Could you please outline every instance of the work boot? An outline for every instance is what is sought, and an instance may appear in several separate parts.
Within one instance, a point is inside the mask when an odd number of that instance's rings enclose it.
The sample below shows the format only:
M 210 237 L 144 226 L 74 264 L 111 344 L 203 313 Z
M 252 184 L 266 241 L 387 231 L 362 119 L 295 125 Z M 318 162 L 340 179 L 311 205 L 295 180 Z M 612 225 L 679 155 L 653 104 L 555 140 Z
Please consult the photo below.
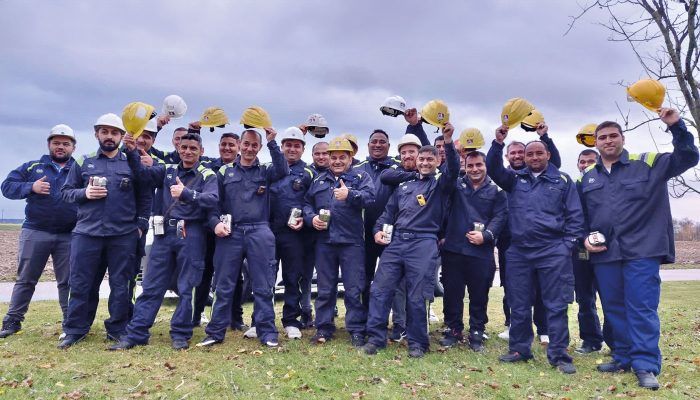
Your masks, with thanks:
M 455 329 L 451 329 L 443 333 L 443 338 L 439 340 L 439 344 L 444 347 L 452 347 L 464 341 L 463 332 Z
M 136 346 L 137 344 L 131 341 L 126 338 L 123 338 L 123 339 L 109 347 L 108 346 L 108 350 L 112 351 L 123 350 L 127 350 L 132 348 Z
M 315 335 L 310 338 L 310 343 L 313 344 L 323 344 L 330 340 L 331 340 L 331 336 L 326 334 L 317 332 Z
M 59 343 L 57 347 L 60 349 L 66 349 L 78 343 L 86 338 L 87 334 L 66 334 L 66 335 Z
M 584 342 L 581 347 L 575 349 L 575 352 L 581 354 L 588 354 L 601 351 L 602 345 L 593 345 L 589 343 Z
M 576 373 L 576 369 L 573 364 L 573 363 L 566 361 L 561 360 L 556 363 L 555 367 L 561 372 L 565 374 L 572 374 Z
M 399 325 L 394 325 L 391 332 L 389 336 L 389 339 L 394 342 L 401 342 L 406 336 L 406 330 L 403 326 Z
M 648 371 L 644 371 L 640 370 L 641 371 L 635 371 L 638 381 L 640 387 L 653 390 L 658 390 L 660 386 L 659 382 L 654 374 Z
M 483 332 L 477 331 L 471 331 L 469 337 L 469 347 L 475 352 L 482 352 L 484 348 L 483 344 L 484 338 Z
M 243 332 L 249 329 L 249 326 L 248 326 L 244 323 L 241 321 L 233 321 L 230 326 L 231 328 L 231 330 L 237 331 L 241 331 Z
M 183 350 L 187 350 L 189 348 L 189 344 L 187 340 L 176 339 L 172 339 L 172 348 L 177 351 Z
M 20 322 L 12 321 L 5 321 L 7 322 L 3 322 L 2 329 L 1 331 L 0 329 L 0 338 L 5 338 L 14 334 L 20 331 L 21 329 L 21 324 Z
M 425 353 L 425 351 L 421 348 L 415 347 L 413 348 L 409 348 L 409 352 L 408 353 L 409 357 L 414 358 L 420 358 L 424 357 Z
M 107 341 L 118 342 L 116 343 L 120 342 L 122 334 L 124 333 L 118 333 L 120 334 L 107 332 L 106 337 L 106 339 Z
M 376 355 L 378 350 L 378 347 L 374 344 L 369 342 L 360 348 L 365 354 L 370 355 Z
M 353 334 L 351 337 L 351 342 L 353 347 L 358 348 L 362 348 L 365 344 L 365 339 L 364 335 L 358 334 Z
M 605 373 L 628 372 L 630 370 L 630 366 L 625 366 L 618 362 L 613 360 L 609 362 L 601 364 L 597 366 L 597 371 Z
M 523 355 L 518 352 L 509 352 L 509 353 L 499 356 L 499 361 L 508 363 L 521 362 L 525 362 L 533 358 L 532 355 L 528 356 Z

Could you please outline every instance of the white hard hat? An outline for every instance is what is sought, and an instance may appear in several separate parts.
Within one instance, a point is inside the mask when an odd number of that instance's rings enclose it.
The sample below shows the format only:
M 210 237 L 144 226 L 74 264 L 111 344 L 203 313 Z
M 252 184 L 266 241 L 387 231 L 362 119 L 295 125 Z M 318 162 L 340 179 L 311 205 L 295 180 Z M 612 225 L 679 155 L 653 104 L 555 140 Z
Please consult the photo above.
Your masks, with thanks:
M 305 125 L 307 126 L 309 132 L 314 136 L 318 138 L 322 138 L 326 136 L 329 132 L 328 124 L 325 118 L 320 114 L 312 114 L 307 117 Z
M 405 113 L 406 109 L 406 101 L 400 96 L 391 96 L 385 99 L 380 109 L 383 115 L 391 116 L 396 117 Z
M 187 109 L 187 105 L 183 99 L 183 98 L 177 95 L 170 95 L 164 98 L 163 105 L 162 114 L 168 116 L 173 119 L 179 119 L 186 113 Z
M 297 127 L 290 127 L 286 129 L 285 129 L 281 136 L 280 141 L 280 143 L 282 143 L 286 140 L 298 140 L 305 144 L 304 135 L 302 131 Z
M 50 132 L 48 136 L 47 140 L 51 140 L 51 138 L 58 136 L 63 136 L 71 138 L 72 142 L 76 143 L 76 139 L 72 128 L 65 124 L 58 124 L 51 128 Z
M 412 144 L 410 145 L 415 145 L 420 149 L 422 146 L 420 139 L 415 135 L 413 134 L 405 134 L 401 139 L 398 144 L 398 151 L 400 152 L 402 146 L 405 145 Z
M 127 132 L 123 125 L 122 119 L 114 113 L 109 113 L 103 115 L 98 118 L 94 125 L 95 130 L 100 126 L 108 126 L 113 127 L 119 129 L 124 132 Z
M 147 123 L 144 129 L 142 130 L 147 131 L 155 134 L 158 132 L 157 123 L 157 118 L 151 118 Z

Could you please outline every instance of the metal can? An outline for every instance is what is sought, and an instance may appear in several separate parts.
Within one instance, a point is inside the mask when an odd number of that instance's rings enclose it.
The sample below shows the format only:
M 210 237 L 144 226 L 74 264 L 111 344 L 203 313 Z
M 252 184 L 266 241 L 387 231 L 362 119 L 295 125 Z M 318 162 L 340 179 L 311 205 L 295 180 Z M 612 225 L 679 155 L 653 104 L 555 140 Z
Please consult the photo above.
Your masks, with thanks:
M 474 222 L 474 231 L 483 232 L 485 228 L 485 225 L 482 223 L 478 222 Z
M 302 213 L 302 210 L 298 208 L 292 208 L 290 212 L 290 215 L 288 221 L 288 225 L 293 226 L 297 225 L 297 218 L 301 217 Z
M 223 214 L 220 217 L 221 224 L 222 222 L 230 233 L 231 231 L 231 214 Z
M 331 215 L 330 210 L 324 209 L 320 209 L 319 212 L 319 219 L 324 222 L 328 223 L 330 220 Z
M 94 177 L 93 180 L 93 186 L 106 187 L 107 185 L 107 178 L 105 177 Z
M 606 239 L 604 235 L 600 232 L 596 231 L 595 232 L 591 232 L 588 236 L 587 241 L 593 246 L 604 246 L 606 243 Z
M 391 243 L 393 231 L 393 225 L 389 224 L 383 224 L 382 229 L 383 234 L 384 232 L 384 238 L 387 243 Z
M 178 220 L 176 228 L 177 230 L 177 235 L 178 239 L 185 239 L 186 237 L 186 225 L 185 220 Z
M 154 235 L 163 235 L 164 233 L 164 217 L 162 216 L 153 216 L 153 223 Z

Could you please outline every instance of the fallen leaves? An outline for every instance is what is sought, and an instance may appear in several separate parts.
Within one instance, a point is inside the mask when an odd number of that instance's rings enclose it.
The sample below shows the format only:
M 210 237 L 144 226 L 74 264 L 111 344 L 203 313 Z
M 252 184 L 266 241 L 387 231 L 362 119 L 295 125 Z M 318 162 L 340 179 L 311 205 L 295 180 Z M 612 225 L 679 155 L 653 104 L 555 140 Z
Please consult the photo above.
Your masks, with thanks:
M 78 390 L 74 390 L 74 391 L 67 393 L 62 394 L 61 398 L 63 399 L 70 400 L 80 400 L 84 398 L 84 394 L 80 391 Z
M 168 361 L 164 363 L 164 367 L 171 371 L 177 368 L 175 365 Z

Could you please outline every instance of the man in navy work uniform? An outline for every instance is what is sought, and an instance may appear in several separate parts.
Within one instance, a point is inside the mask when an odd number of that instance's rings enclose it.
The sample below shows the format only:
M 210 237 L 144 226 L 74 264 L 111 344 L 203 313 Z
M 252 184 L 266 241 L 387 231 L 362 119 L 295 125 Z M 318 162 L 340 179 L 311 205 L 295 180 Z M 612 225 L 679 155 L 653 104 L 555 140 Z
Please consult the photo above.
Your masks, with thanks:
M 614 122 L 602 122 L 595 130 L 596 144 L 600 157 L 596 164 L 585 171 L 581 185 L 584 206 L 590 231 L 603 233 L 606 241 L 602 246 L 585 239 L 585 245 L 590 254 L 607 323 L 611 323 L 614 341 L 612 362 L 599 365 L 598 369 L 603 372 L 634 369 L 641 387 L 656 389 L 660 386 L 655 376 L 660 373 L 662 356 L 658 344 L 660 336 L 660 323 L 657 310 L 660 296 L 659 268 L 661 263 L 673 263 L 675 254 L 672 222 L 666 181 L 698 164 L 698 150 L 694 143 L 694 138 L 675 109 L 662 108 L 659 113 L 660 119 L 667 125 L 673 136 L 673 153 L 653 153 L 631 154 L 624 149 L 625 139 L 620 126 Z
M 433 298 L 436 268 L 435 263 L 438 251 L 437 241 L 445 210 L 443 206 L 446 198 L 454 187 L 459 168 L 459 161 L 452 142 L 453 127 L 448 122 L 443 129 L 447 165 L 445 173 L 436 173 L 440 160 L 438 150 L 430 145 L 421 147 L 417 158 L 418 178 L 399 185 L 392 195 L 383 213 L 376 222 L 374 229 L 374 238 L 379 245 L 389 245 L 384 250 L 371 289 L 371 296 L 367 325 L 368 341 L 362 350 L 367 354 L 376 354 L 377 350 L 386 346 L 388 317 L 396 288 L 403 277 L 406 281 L 406 330 L 410 357 L 422 357 L 429 349 L 428 324 L 428 301 Z M 393 238 L 389 238 L 383 229 L 384 224 L 393 225 Z
M 193 329 L 193 290 L 200 282 L 204 268 L 206 230 L 215 228 L 211 224 L 207 227 L 208 219 L 215 214 L 218 203 L 218 187 L 215 175 L 211 170 L 200 165 L 201 137 L 196 134 L 188 134 L 181 137 L 179 150 L 180 164 L 159 165 L 139 170 L 139 182 L 158 187 L 156 198 L 160 205 L 163 221 L 162 232 L 154 229 L 154 242 L 142 284 L 143 292 L 137 299 L 133 316 L 126 329 L 126 334 L 109 350 L 121 350 L 147 344 L 150 336 L 149 331 L 153 324 L 166 292 L 170 286 L 173 276 L 177 274 L 178 303 L 171 319 L 171 336 L 173 350 L 188 349 Z
M 576 373 L 568 351 L 569 337 L 567 309 L 573 298 L 574 281 L 571 260 L 571 253 L 577 240 L 583 236 L 583 213 L 575 184 L 571 178 L 560 172 L 549 160 L 551 155 L 543 141 L 532 141 L 525 146 L 525 168 L 519 171 L 504 168 L 502 162 L 503 143 L 508 131 L 507 125 L 496 129 L 496 137 L 488 153 L 487 160 L 488 173 L 495 183 L 508 193 L 509 220 L 512 242 L 506 254 L 508 269 L 506 279 L 509 287 L 508 298 L 511 308 L 511 325 L 509 341 L 509 353 L 498 358 L 503 362 L 527 361 L 532 357 L 531 348 L 533 339 L 531 310 L 536 286 L 538 286 L 547 312 L 548 330 L 550 342 L 547 348 L 548 362 L 564 373 Z
M 248 129 L 241 134 L 240 156 L 233 163 L 220 167 L 218 176 L 220 201 L 219 210 L 221 215 L 231 214 L 231 228 L 219 222 L 215 229 L 217 240 L 214 258 L 215 272 L 215 295 L 211 320 L 205 330 L 207 335 L 197 346 L 209 346 L 223 342 L 226 331 L 231 322 L 231 310 L 233 295 L 243 259 L 247 257 L 254 296 L 254 307 L 253 316 L 257 336 L 263 345 L 270 347 L 278 347 L 278 333 L 275 326 L 275 318 L 273 300 L 277 261 L 275 257 L 275 238 L 269 226 L 270 207 L 269 188 L 272 183 L 281 179 L 289 174 L 289 167 L 275 140 L 276 132 L 271 128 L 265 128 L 267 144 L 272 160 L 272 165 L 260 163 L 257 157 L 262 145 L 262 135 L 258 130 Z
M 349 141 L 343 137 L 332 139 L 329 145 L 330 167 L 316 178 L 307 192 L 303 211 L 305 224 L 313 227 L 316 231 L 316 264 L 318 293 L 315 304 L 316 316 L 315 322 L 316 334 L 310 339 L 313 344 L 321 344 L 331 339 L 335 333 L 334 310 L 337 299 L 337 287 L 340 268 L 345 291 L 344 298 L 346 311 L 345 324 L 353 346 L 358 347 L 364 345 L 367 310 L 362 301 L 362 291 L 365 285 L 363 211 L 367 207 L 374 201 L 374 187 L 371 177 L 364 171 L 351 168 L 353 150 Z
M 71 233 L 77 218 L 77 204 L 67 204 L 62 201 L 60 190 L 74 162 L 72 155 L 75 148 L 76 140 L 72 129 L 68 125 L 60 124 L 52 128 L 47 139 L 49 152 L 38 160 L 25 163 L 10 173 L 1 186 L 3 195 L 9 199 L 26 199 L 25 218 L 20 234 L 19 244 L 17 281 L 13 287 L 9 308 L 0 331 L 0 338 L 5 338 L 19 331 L 30 303 L 37 283 L 45 267 L 50 254 L 53 261 L 53 267 L 57 282 L 59 303 L 65 320 L 66 315 L 69 290 L 68 280 Z
M 315 176 L 314 172 L 300 159 L 304 151 L 305 142 L 302 130 L 297 127 L 289 127 L 282 133 L 280 142 L 285 159 L 289 167 L 289 174 L 283 178 L 271 184 L 271 228 L 276 238 L 276 256 L 281 261 L 282 277 L 284 288 L 284 303 L 282 311 L 282 322 L 286 335 L 291 339 L 298 339 L 302 337 L 301 329 L 303 325 L 299 319 L 302 315 L 302 303 L 301 282 L 306 264 L 306 259 L 305 247 L 312 232 L 305 227 L 301 213 L 304 205 L 304 197 Z M 292 209 L 298 209 L 299 215 L 293 218 L 290 214 Z
M 579 334 L 583 344 L 575 350 L 579 354 L 586 354 L 596 352 L 601 350 L 604 338 L 612 350 L 613 346 L 609 323 L 604 326 L 607 331 L 602 331 L 596 305 L 596 290 L 594 270 L 589 260 L 589 254 L 582 242 L 576 245 L 572 254 L 573 269 L 575 280 L 575 295 L 579 310 L 577 315 L 579 326 Z M 578 155 L 577 167 L 581 174 L 576 182 L 580 193 L 581 180 L 586 168 L 597 163 L 598 154 L 595 150 L 585 149 Z
M 108 339 L 117 341 L 124 332 L 128 321 L 131 298 L 129 284 L 134 275 L 137 239 L 141 233 L 147 231 L 152 198 L 148 187 L 138 184 L 125 153 L 118 149 L 125 132 L 120 116 L 109 113 L 98 118 L 94 127 L 99 146 L 97 152 L 81 157 L 73 164 L 62 190 L 63 201 L 78 204 L 78 220 L 72 236 L 70 263 L 70 293 L 67 316 L 63 324 L 65 336 L 59 343 L 58 348 L 65 349 L 85 338 L 93 322 L 99 301 L 99 287 L 106 271 L 109 272 L 110 294 L 108 304 L 110 318 L 104 322 Z M 129 157 L 140 158 L 133 143 L 127 147 Z
M 464 341 L 463 331 L 464 327 L 463 319 L 465 283 L 469 293 L 469 345 L 472 350 L 479 352 L 483 350 L 485 325 L 488 321 L 487 311 L 488 295 L 495 268 L 494 252 L 495 240 L 507 222 L 507 203 L 506 194 L 495 185 L 487 175 L 485 156 L 482 152 L 472 151 L 465 157 L 466 175 L 458 180 L 451 196 L 444 242 L 442 249 L 442 270 L 444 290 L 444 306 L 445 322 L 449 329 L 439 343 L 444 346 L 450 347 Z
M 369 136 L 368 150 L 369 156 L 363 161 L 353 166 L 353 170 L 360 170 L 369 175 L 372 180 L 375 190 L 380 185 L 379 176 L 382 171 L 398 164 L 397 160 L 388 156 L 390 145 L 388 134 L 384 131 L 380 129 L 375 129 Z M 378 258 L 380 257 L 382 251 L 382 247 L 375 243 L 373 237 L 373 230 L 375 222 L 384 210 L 385 201 L 374 202 L 368 206 L 364 213 L 365 241 L 365 253 L 364 257 L 365 275 L 365 287 L 363 291 L 363 303 L 366 307 L 368 303 L 370 295 L 370 285 L 374 276 Z

